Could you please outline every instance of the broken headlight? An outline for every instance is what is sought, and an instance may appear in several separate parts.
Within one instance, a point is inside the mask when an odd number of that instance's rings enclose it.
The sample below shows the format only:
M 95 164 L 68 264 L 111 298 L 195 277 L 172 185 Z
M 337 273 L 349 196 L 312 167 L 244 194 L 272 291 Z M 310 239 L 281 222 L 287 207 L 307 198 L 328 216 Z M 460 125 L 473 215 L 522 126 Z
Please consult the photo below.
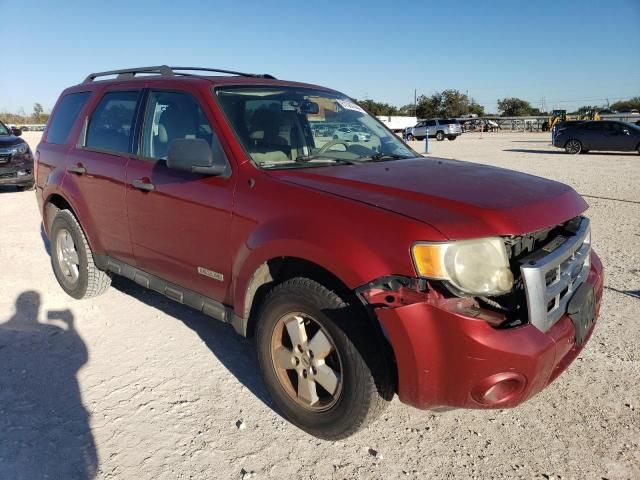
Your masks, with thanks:
M 426 243 L 420 242 L 413 245 L 412 250 L 413 261 L 417 272 L 420 277 L 447 281 L 457 290 L 465 294 L 483 296 L 501 295 L 510 291 L 513 286 L 514 279 L 511 271 L 504 242 L 499 238 L 484 238 L 480 239 L 447 242 L 443 243 Z

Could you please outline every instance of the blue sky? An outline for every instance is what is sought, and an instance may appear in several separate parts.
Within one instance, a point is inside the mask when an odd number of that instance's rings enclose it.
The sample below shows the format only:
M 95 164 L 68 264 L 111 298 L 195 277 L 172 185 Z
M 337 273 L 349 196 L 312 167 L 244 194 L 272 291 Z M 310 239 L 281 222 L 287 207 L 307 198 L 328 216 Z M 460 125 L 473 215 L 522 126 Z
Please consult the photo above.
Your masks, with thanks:
M 490 111 L 496 111 L 496 99 L 515 95 L 539 106 L 545 96 L 547 108 L 571 108 L 585 104 L 599 104 L 640 94 L 640 0 L 572 0 L 498 1 L 476 0 L 396 2 L 386 1 L 239 1 L 233 2 L 177 0 L 135 1 L 30 1 L 0 0 L 0 37 L 5 45 L 0 78 L 0 110 L 31 112 L 34 102 L 41 102 L 48 111 L 63 88 L 78 83 L 90 72 L 125 67 L 161 64 L 208 66 L 255 72 L 268 72 L 278 77 L 330 86 L 357 98 L 370 98 L 398 105 L 412 103 L 414 90 L 427 94 L 451 87 L 467 92 Z

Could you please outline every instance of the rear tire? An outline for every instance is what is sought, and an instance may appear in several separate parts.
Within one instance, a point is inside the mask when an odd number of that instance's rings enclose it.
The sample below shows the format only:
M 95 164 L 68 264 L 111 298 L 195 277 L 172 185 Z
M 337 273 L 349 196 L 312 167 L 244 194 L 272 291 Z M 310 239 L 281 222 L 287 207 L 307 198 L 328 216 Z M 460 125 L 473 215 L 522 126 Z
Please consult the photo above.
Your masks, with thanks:
M 266 297 L 259 313 L 256 337 L 259 364 L 266 387 L 274 401 L 286 418 L 303 430 L 319 438 L 335 440 L 347 437 L 376 419 L 394 395 L 388 365 L 367 319 L 333 292 L 315 281 L 307 278 L 298 277 L 286 281 L 274 288 Z
M 51 260 L 54 273 L 59 284 L 67 294 L 76 299 L 82 299 L 97 296 L 105 292 L 111 284 L 110 274 L 101 270 L 95 265 L 92 252 L 83 231 L 74 215 L 68 210 L 60 210 L 54 218 L 50 228 L 51 250 Z
M 439 141 L 443 141 L 445 137 L 444 132 L 440 131 L 439 130 L 436 134 L 436 140 Z
M 578 154 L 582 151 L 582 146 L 581 142 L 575 139 L 569 139 L 565 144 L 565 149 L 566 153 L 573 154 L 573 155 Z

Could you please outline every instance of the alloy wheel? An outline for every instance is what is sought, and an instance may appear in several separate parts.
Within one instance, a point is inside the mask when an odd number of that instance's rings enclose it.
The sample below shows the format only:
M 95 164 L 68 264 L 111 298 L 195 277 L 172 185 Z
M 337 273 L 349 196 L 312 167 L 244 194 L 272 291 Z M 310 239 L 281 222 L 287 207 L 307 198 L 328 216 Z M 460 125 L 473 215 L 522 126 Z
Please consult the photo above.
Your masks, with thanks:
M 577 140 L 569 140 L 565 146 L 565 149 L 567 153 L 573 154 L 577 154 L 581 152 L 582 148 L 582 147 L 581 143 Z
M 305 409 L 312 411 L 325 411 L 334 406 L 340 397 L 342 389 L 342 361 L 331 336 L 317 321 L 307 314 L 297 312 L 286 314 L 277 321 L 272 333 L 271 344 L 271 357 L 276 376 L 281 386 L 290 398 Z
M 72 283 L 77 283 L 79 276 L 79 266 L 80 262 L 78 253 L 73 239 L 70 232 L 66 229 L 63 228 L 58 231 L 56 238 L 56 258 L 61 271 L 65 278 Z

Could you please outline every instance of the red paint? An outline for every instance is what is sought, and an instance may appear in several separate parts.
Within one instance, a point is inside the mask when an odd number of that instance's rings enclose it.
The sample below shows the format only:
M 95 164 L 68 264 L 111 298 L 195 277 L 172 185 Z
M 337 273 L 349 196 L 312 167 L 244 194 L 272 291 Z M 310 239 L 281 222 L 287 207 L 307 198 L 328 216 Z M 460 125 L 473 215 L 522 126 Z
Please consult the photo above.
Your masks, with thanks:
M 501 330 L 492 327 L 484 321 L 464 316 L 434 303 L 423 302 L 393 309 L 379 309 L 377 313 L 394 350 L 398 366 L 400 400 L 419 408 L 431 408 L 441 406 L 472 408 L 511 407 L 519 404 L 537 393 L 554 380 L 577 356 L 585 345 L 575 347 L 575 332 L 571 320 L 565 315 L 545 334 L 531 325 Z M 473 393 L 489 385 L 486 380 L 497 375 L 496 381 L 504 374 L 517 374 L 527 382 L 517 393 L 494 405 L 480 404 L 474 397 Z M 596 306 L 599 313 L 603 285 L 602 264 L 593 252 L 591 270 L 587 281 L 595 286 Z
M 257 78 L 225 77 L 213 78 L 149 78 L 105 81 L 75 86 L 62 93 L 89 91 L 94 92 L 71 130 L 67 145 L 50 145 L 44 132 L 37 172 L 38 200 L 44 216 L 45 203 L 55 195 L 62 196 L 77 214 L 95 254 L 107 254 L 229 305 L 240 316 L 244 315 L 245 296 L 250 279 L 261 263 L 283 256 L 303 258 L 327 269 L 352 290 L 386 275 L 416 276 L 410 255 L 410 245 L 419 240 L 432 241 L 527 233 L 561 223 L 581 213 L 588 207 L 582 198 L 568 186 L 520 173 L 462 162 L 431 159 L 298 170 L 266 171 L 254 167 L 233 134 L 211 92 L 212 85 L 292 85 L 320 88 L 315 86 Z M 573 326 L 565 316 L 546 334 L 529 325 L 501 331 L 489 325 L 498 321 L 489 314 L 483 319 L 464 317 L 464 310 L 451 309 L 457 303 L 431 298 L 423 300 L 414 292 L 402 290 L 388 304 L 393 307 L 376 310 L 396 354 L 400 378 L 399 393 L 401 400 L 421 408 L 443 405 L 480 408 L 472 393 L 480 396 L 497 381 L 524 378 L 523 384 L 495 406 L 513 406 L 538 392 L 561 372 L 580 351 L 572 346 Z M 216 131 L 233 170 L 228 178 L 181 174 L 132 155 L 113 155 L 78 148 L 84 123 L 106 90 L 164 89 L 187 92 L 196 98 Z M 602 288 L 601 265 L 595 256 L 589 281 L 597 286 L 598 306 Z M 152 192 L 142 192 L 129 185 L 133 179 L 150 179 L 157 188 Z M 223 274 L 224 281 L 214 281 L 195 272 L 198 265 Z M 65 170 L 80 163 L 88 172 L 81 176 Z

